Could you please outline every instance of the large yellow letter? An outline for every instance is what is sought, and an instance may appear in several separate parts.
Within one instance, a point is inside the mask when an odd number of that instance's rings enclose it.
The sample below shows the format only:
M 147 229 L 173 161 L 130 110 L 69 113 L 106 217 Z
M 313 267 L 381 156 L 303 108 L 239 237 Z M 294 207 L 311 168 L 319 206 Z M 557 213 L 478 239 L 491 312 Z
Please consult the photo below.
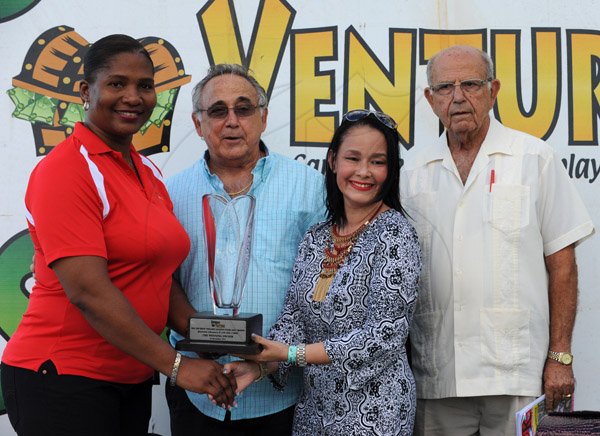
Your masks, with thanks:
M 414 137 L 414 100 L 416 52 L 416 29 L 390 29 L 389 37 L 390 51 L 390 67 L 389 72 L 360 36 L 353 26 L 346 31 L 346 60 L 344 91 L 344 111 L 372 106 L 384 112 L 394 118 L 397 122 L 401 141 L 407 149 L 412 148 Z
M 291 123 L 290 130 L 292 138 L 291 143 L 296 146 L 325 146 L 330 142 L 334 130 L 338 124 L 339 112 L 320 112 L 318 105 L 335 103 L 335 80 L 334 71 L 320 71 L 318 62 L 337 59 L 337 27 L 321 29 L 299 30 L 293 32 L 291 40 L 291 69 L 292 73 L 291 84 Z
M 446 48 L 456 45 L 465 45 L 474 47 L 486 51 L 486 29 L 462 30 L 440 30 L 422 29 L 420 36 L 421 49 L 420 64 L 423 65 L 427 64 L 428 60 L 440 51 Z
M 600 32 L 588 30 L 567 30 L 568 75 L 569 97 L 569 143 L 573 145 L 598 145 L 598 132 L 597 123 L 600 106 L 600 75 L 598 71 L 600 67 Z
M 491 32 L 491 45 L 496 71 L 496 76 L 501 82 L 501 89 L 498 95 L 495 110 L 496 118 L 502 121 L 505 125 L 541 138 L 546 139 L 550 136 L 555 127 L 558 118 L 561 98 L 561 65 L 560 42 L 560 29 L 538 29 L 532 28 L 532 86 L 530 110 L 526 110 L 524 106 L 521 91 L 523 84 L 521 73 L 521 56 L 520 31 L 507 31 L 499 30 Z
M 232 0 L 211 0 L 198 12 L 197 17 L 207 54 L 211 65 L 222 63 L 236 63 L 249 67 L 254 73 L 256 78 L 271 96 L 272 91 L 296 11 L 284 0 L 261 0 L 247 55 L 244 54 L 243 46 Z

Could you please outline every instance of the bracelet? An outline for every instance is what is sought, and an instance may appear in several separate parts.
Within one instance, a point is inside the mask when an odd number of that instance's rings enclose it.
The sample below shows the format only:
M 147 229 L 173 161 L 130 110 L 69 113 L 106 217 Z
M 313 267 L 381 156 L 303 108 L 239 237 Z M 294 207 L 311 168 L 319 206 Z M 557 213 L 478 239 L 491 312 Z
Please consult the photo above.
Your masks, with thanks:
M 288 358 L 287 363 L 291 365 L 296 365 L 297 347 L 294 345 L 290 345 L 288 349 Z
M 182 356 L 181 353 L 177 352 L 176 355 L 171 374 L 170 379 L 170 385 L 174 387 L 176 386 L 176 382 L 178 373 L 180 367 L 181 361 Z
M 266 363 L 262 362 L 256 362 L 259 366 L 260 374 L 258 378 L 254 380 L 255 383 L 259 382 L 267 375 L 268 371 L 268 367 Z
M 297 347 L 296 359 L 298 367 L 304 367 L 307 365 L 306 358 L 306 344 L 299 344 Z

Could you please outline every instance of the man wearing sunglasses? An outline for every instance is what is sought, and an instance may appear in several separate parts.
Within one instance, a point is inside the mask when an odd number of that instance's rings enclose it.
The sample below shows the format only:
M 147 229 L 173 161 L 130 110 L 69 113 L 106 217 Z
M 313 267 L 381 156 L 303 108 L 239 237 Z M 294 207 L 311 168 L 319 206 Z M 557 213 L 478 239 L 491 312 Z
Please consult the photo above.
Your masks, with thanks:
M 231 64 L 219 64 L 210 68 L 207 75 L 194 88 L 192 97 L 194 108 L 192 118 L 198 134 L 208 146 L 204 156 L 191 167 L 169 180 L 167 186 L 174 205 L 174 212 L 190 236 L 192 246 L 189 256 L 175 273 L 195 311 L 212 311 L 212 301 L 208 288 L 208 270 L 202 224 L 202 195 L 213 192 L 229 199 L 246 193 L 255 197 L 253 246 L 241 312 L 262 313 L 264 334 L 268 332 L 282 308 L 299 242 L 308 228 L 325 217 L 323 177 L 317 171 L 303 164 L 269 151 L 260 138 L 267 125 L 267 93 L 245 67 Z M 167 383 L 166 395 L 170 410 L 172 435 L 206 434 L 223 436 L 266 435 L 291 435 L 293 411 L 300 389 L 300 373 L 293 372 L 284 392 L 276 391 L 267 378 L 257 380 L 237 398 L 237 407 L 227 410 L 212 404 L 207 395 L 197 395 Z M 176 322 L 180 332 L 186 332 L 190 309 L 184 302 L 170 302 L 174 304 L 181 303 L 180 319 Z M 183 337 L 173 332 L 169 340 L 174 344 Z M 228 362 L 230 357 L 222 357 L 220 363 Z
M 500 88 L 489 55 L 471 47 L 455 46 L 442 51 L 429 60 L 427 67 L 428 86 L 424 95 L 446 130 L 435 144 L 419 148 L 406 156 L 401 179 L 403 205 L 415 224 L 423 251 L 423 269 L 411 336 L 418 401 L 415 435 L 515 435 L 515 412 L 544 392 L 549 411 L 571 396 L 574 390 L 571 343 L 577 300 L 577 273 L 574 246 L 594 232 L 592 221 L 559 159 L 544 141 L 506 127 L 489 116 Z

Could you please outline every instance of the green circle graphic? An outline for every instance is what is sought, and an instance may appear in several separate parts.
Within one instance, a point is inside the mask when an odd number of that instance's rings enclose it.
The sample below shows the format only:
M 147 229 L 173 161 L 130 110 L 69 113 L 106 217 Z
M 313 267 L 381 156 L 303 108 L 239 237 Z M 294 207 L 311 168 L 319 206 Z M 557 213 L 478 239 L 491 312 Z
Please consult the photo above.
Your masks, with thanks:
M 38 4 L 41 0 L 2 0 L 0 3 L 0 23 L 3 22 L 9 21 L 22 15 L 31 9 Z
M 12 237 L 0 247 L 0 334 L 5 340 L 9 339 L 16 329 L 27 307 L 29 293 L 26 284 L 31 277 L 30 267 L 34 249 L 28 230 L 23 230 Z
M 6 341 L 14 333 L 27 307 L 29 292 L 26 285 L 32 275 L 29 269 L 34 251 L 33 245 L 28 230 L 23 230 L 6 241 L 0 248 L 0 334 Z M 6 413 L 4 401 L 0 390 L 0 415 Z

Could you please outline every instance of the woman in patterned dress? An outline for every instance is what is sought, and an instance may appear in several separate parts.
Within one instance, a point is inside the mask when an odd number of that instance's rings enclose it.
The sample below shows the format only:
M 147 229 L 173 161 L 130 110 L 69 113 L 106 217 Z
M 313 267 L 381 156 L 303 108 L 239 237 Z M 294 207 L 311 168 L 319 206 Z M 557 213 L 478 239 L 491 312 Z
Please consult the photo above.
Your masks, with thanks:
M 329 146 L 326 180 L 328 220 L 310 228 L 300 245 L 283 311 L 269 332 L 268 339 L 257 336 L 253 339 L 263 347 L 261 353 L 231 364 L 240 391 L 253 381 L 269 373 L 274 385 L 284 388 L 288 373 L 292 366 L 303 366 L 303 390 L 295 410 L 294 435 L 411 435 L 416 407 L 415 383 L 408 361 L 405 347 L 417 295 L 417 283 L 421 267 L 420 252 L 416 233 L 402 213 L 399 197 L 399 138 L 395 122 L 384 113 L 362 110 L 346 113 Z

